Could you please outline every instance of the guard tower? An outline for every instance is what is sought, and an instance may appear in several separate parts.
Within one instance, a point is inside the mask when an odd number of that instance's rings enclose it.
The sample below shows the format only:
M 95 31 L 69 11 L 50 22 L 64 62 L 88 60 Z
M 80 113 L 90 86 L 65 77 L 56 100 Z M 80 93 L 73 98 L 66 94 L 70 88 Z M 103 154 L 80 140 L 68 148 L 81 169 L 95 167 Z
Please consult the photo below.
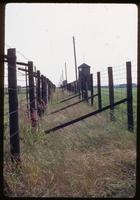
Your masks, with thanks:
M 78 79 L 80 86 L 81 89 L 81 85 L 83 81 L 84 83 L 86 79 L 88 86 L 89 91 L 91 87 L 90 84 L 90 66 L 84 63 L 82 64 L 78 67 L 78 76 L 79 74 Z

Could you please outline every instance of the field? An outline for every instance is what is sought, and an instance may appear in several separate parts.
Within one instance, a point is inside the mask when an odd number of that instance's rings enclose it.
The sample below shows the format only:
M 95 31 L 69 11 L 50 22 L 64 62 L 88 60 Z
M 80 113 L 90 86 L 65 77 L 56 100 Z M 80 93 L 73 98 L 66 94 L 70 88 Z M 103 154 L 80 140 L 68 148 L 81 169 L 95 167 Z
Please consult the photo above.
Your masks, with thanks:
M 82 103 L 62 111 L 55 114 L 49 115 L 49 113 L 64 106 L 72 103 L 78 101 L 78 98 L 72 99 L 61 104 L 55 104 L 63 97 L 64 98 L 69 95 L 66 91 L 62 94 L 58 89 L 43 116 L 39 121 L 38 127 L 35 129 L 31 128 L 29 119 L 27 118 L 26 107 L 26 103 L 21 100 L 25 98 L 25 94 L 19 94 L 20 110 L 19 114 L 20 118 L 19 124 L 20 128 L 21 156 L 21 168 L 17 168 L 11 164 L 9 150 L 9 137 L 8 118 L 5 114 L 5 130 L 4 151 L 4 177 L 10 188 L 5 187 L 5 195 L 15 197 L 135 197 L 136 181 L 136 106 L 136 90 L 134 87 L 133 92 L 133 102 L 135 129 L 134 133 L 127 131 L 126 104 L 122 104 L 115 109 L 114 114 L 116 120 L 111 122 L 109 112 L 111 111 L 106 111 L 102 113 L 86 119 L 65 128 L 49 134 L 45 134 L 43 131 L 70 120 L 97 109 L 97 100 L 95 96 L 94 107 L 89 106 L 88 103 Z M 102 91 L 103 105 L 107 105 L 107 89 L 103 87 Z M 122 89 L 114 89 L 116 90 L 115 94 L 119 94 L 115 99 L 121 99 L 125 94 L 122 87 Z M 8 102 L 7 95 L 5 95 L 5 113 L 8 111 Z

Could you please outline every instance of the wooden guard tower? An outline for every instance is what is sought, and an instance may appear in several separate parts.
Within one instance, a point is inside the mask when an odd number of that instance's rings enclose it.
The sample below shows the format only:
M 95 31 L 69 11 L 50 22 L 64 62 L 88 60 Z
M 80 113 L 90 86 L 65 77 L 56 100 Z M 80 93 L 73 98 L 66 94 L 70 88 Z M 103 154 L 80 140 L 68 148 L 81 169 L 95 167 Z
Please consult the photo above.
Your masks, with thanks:
M 84 63 L 82 64 L 78 67 L 78 81 L 80 85 L 80 89 L 82 86 L 81 87 L 82 83 L 88 82 L 87 83 L 89 91 L 91 86 L 89 85 L 91 85 L 90 82 L 90 66 Z M 86 84 L 83 84 L 83 88 L 85 85 Z

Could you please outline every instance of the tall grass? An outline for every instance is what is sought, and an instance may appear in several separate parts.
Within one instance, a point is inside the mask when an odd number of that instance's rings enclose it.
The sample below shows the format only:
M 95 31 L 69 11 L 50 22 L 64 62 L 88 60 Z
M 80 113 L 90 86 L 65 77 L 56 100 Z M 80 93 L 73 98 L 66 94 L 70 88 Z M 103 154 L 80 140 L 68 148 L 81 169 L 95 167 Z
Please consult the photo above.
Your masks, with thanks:
M 81 121 L 75 124 L 47 135 L 43 131 L 61 123 L 82 115 L 96 109 L 95 102 L 93 108 L 86 103 L 82 103 L 52 115 L 48 115 L 49 112 L 69 104 L 78 100 L 78 98 L 60 104 L 50 104 L 44 115 L 40 121 L 37 130 L 30 127 L 30 122 L 25 119 L 24 111 L 26 111 L 26 103 L 22 107 L 22 111 L 20 114 L 20 126 L 21 164 L 21 168 L 17 168 L 11 163 L 10 158 L 9 147 L 8 126 L 5 130 L 6 138 L 4 142 L 4 177 L 13 193 L 6 191 L 5 196 L 27 197 L 131 197 L 135 196 L 136 170 L 136 135 L 127 131 L 126 127 L 122 127 L 116 122 L 110 122 L 108 111 Z M 60 99 L 62 95 L 60 89 L 54 94 L 53 103 L 57 103 Z M 67 96 L 69 95 L 66 91 L 63 95 Z

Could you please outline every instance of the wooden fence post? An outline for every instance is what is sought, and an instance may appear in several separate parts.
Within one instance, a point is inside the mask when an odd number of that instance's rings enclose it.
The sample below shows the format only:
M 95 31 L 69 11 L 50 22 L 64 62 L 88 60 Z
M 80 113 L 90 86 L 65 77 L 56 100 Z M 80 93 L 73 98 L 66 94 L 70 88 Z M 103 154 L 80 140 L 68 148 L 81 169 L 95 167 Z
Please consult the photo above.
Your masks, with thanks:
M 29 93 L 28 84 L 28 74 L 27 69 L 28 71 L 27 67 L 25 67 L 26 71 L 25 70 L 25 74 L 26 88 L 26 96 L 27 108 L 27 112 L 29 118 L 29 98 L 28 91 Z
M 75 95 L 76 93 L 76 85 L 74 80 L 73 84 L 74 90 Z
M 42 89 L 42 93 L 41 97 L 42 95 L 42 100 L 43 110 L 42 110 L 44 113 L 45 109 L 45 88 L 44 81 L 44 77 L 45 76 L 41 75 L 41 81 Z
M 10 135 L 10 147 L 11 159 L 13 163 L 15 161 L 18 162 L 20 161 L 20 148 L 19 131 L 18 114 L 18 105 L 17 88 L 17 79 L 16 62 L 16 49 L 8 49 L 7 53 L 8 55 L 8 80 L 9 98 L 9 117 Z
M 47 78 L 48 86 L 48 97 L 49 103 L 51 101 L 52 93 L 52 84 L 50 80 L 48 79 Z
M 112 67 L 108 67 L 108 77 L 109 91 L 109 99 L 110 105 L 114 104 L 114 91 L 113 76 L 113 72 Z M 110 113 L 110 119 L 111 121 L 115 120 L 114 113 L 114 108 L 115 107 L 111 106 Z
M 88 86 L 87 77 L 85 77 L 85 98 L 88 103 Z
M 98 108 L 101 109 L 102 108 L 102 104 L 101 93 L 101 83 L 100 76 L 100 72 L 97 72 L 97 82 L 98 96 Z
M 126 61 L 126 65 L 127 81 L 127 109 L 128 125 L 128 130 L 132 132 L 133 132 L 134 128 L 134 124 L 133 113 L 133 103 L 132 88 L 132 82 L 131 67 L 131 63 L 129 60 L 127 63 Z
M 44 90 L 45 100 L 45 104 L 47 104 L 47 79 L 48 78 L 44 77 L 44 88 L 45 92 Z
M 35 93 L 36 105 L 37 103 L 37 74 L 36 67 L 34 65 L 33 69 L 34 83 Z M 37 108 L 37 105 L 36 106 Z
M 37 115 L 36 111 L 35 96 L 34 80 L 33 71 L 33 62 L 29 61 L 31 62 L 28 62 L 28 67 L 29 83 L 29 91 L 30 107 L 30 113 L 32 125 L 32 127 L 35 127 L 37 124 Z
M 81 99 L 81 91 L 80 84 L 80 80 L 78 78 L 78 87 L 79 99 Z
M 48 104 L 48 79 L 46 77 L 46 104 Z
M 71 82 L 69 85 L 70 85 L 69 89 L 70 87 L 70 92 L 72 92 Z
M 40 117 L 42 113 L 41 110 L 41 96 L 40 83 L 40 72 L 41 71 L 37 70 L 37 106 L 38 114 Z
M 84 82 L 82 77 L 81 79 L 81 87 L 82 99 L 84 99 Z
M 93 74 L 90 74 L 90 79 L 91 89 L 90 87 L 91 91 L 91 106 L 93 106 L 93 97 L 94 93 L 93 88 Z
M 50 103 L 50 94 L 51 96 L 50 87 L 50 82 L 48 78 L 47 79 L 48 91 L 48 100 Z
M 53 83 L 51 81 L 51 104 L 53 100 L 53 91 L 54 91 L 53 87 Z
M 68 85 L 69 94 L 69 96 L 71 91 L 70 90 L 70 82 Z
M 44 91 L 43 93 L 44 89 L 43 79 L 43 75 L 41 75 L 41 97 L 43 101 L 44 97 Z

